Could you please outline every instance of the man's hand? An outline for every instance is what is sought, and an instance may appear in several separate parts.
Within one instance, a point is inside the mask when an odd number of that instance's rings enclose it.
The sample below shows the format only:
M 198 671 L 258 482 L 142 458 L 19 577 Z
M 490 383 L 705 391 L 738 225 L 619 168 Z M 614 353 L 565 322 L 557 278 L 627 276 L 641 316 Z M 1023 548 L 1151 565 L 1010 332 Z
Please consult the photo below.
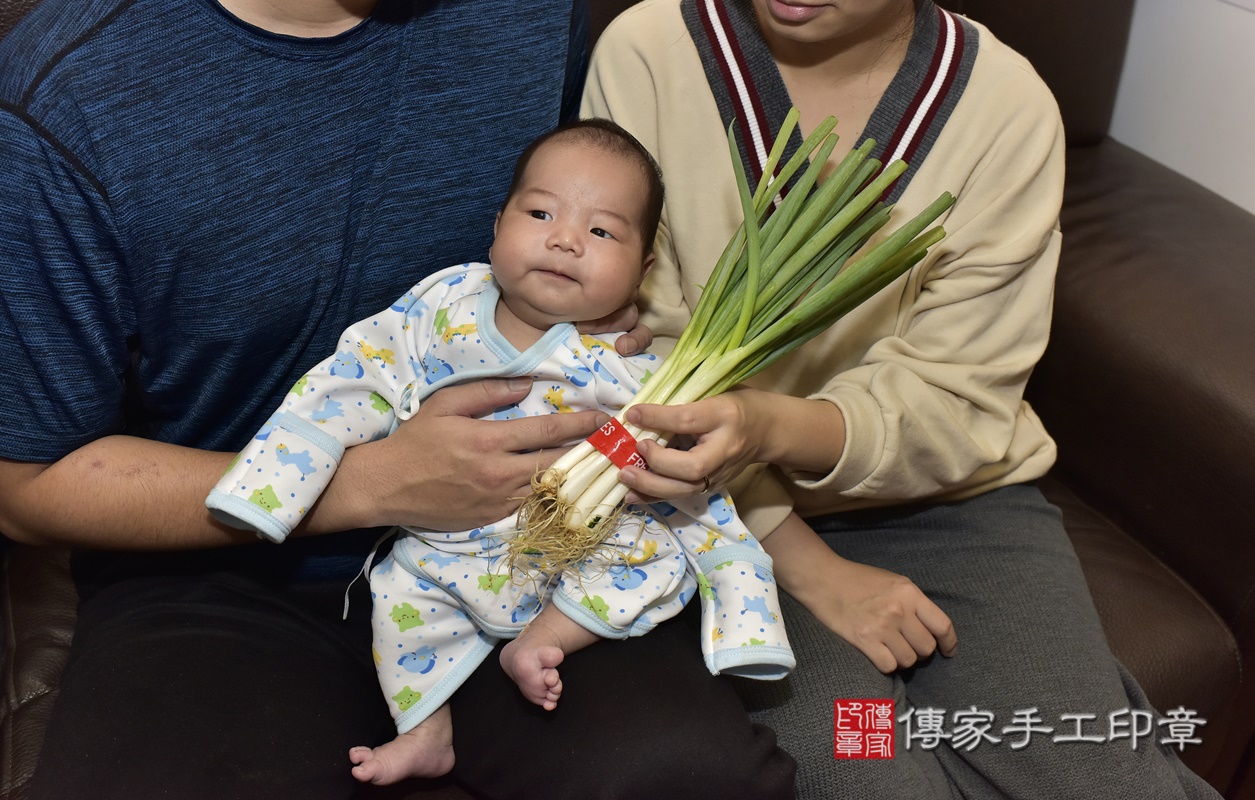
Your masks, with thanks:
M 326 506 L 327 515 L 310 521 L 310 532 L 376 525 L 408 524 L 438 530 L 465 530 L 503 518 L 514 512 L 531 489 L 532 476 L 547 468 L 575 442 L 587 437 L 611 418 L 607 414 L 593 411 L 545 415 L 504 421 L 476 419 L 523 398 L 531 386 L 527 379 L 481 381 L 441 389 L 421 404 L 419 412 L 384 440 L 347 449 L 342 464 L 319 505 Z

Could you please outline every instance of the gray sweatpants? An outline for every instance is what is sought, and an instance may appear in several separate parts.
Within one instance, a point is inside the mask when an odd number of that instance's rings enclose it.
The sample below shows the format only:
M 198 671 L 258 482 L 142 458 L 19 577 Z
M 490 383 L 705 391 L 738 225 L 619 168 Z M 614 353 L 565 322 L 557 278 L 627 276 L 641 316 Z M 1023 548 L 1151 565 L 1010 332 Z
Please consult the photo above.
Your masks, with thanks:
M 1219 798 L 1214 790 L 1182 764 L 1172 748 L 1157 744 L 1170 733 L 1139 687 L 1111 653 L 1059 513 L 1034 486 L 1012 486 L 957 504 L 853 512 L 811 521 L 829 545 L 843 557 L 906 575 L 950 616 L 958 634 L 958 653 L 949 659 L 937 655 L 901 673 L 883 676 L 860 651 L 823 627 L 793 598 L 781 595 L 798 664 L 787 680 L 771 683 L 737 682 L 754 720 L 776 729 L 780 745 L 798 760 L 797 796 L 804 799 L 1029 798 L 1048 800 L 1089 799 Z M 897 723 L 894 759 L 834 759 L 834 700 L 893 698 L 896 716 L 911 719 Z M 953 736 L 928 749 L 928 738 L 915 738 L 907 749 L 908 725 L 919 735 L 925 709 L 944 711 L 942 732 Z M 1109 737 L 1113 712 L 1119 734 L 1154 724 L 1134 749 L 1128 736 L 1102 742 L 1052 740 Z M 1035 708 L 1036 728 L 1054 730 L 1029 734 L 1016 721 Z M 957 724 L 955 711 L 978 725 Z M 1206 738 L 1208 728 L 1201 726 L 1195 735 Z M 999 743 L 972 732 L 982 729 Z

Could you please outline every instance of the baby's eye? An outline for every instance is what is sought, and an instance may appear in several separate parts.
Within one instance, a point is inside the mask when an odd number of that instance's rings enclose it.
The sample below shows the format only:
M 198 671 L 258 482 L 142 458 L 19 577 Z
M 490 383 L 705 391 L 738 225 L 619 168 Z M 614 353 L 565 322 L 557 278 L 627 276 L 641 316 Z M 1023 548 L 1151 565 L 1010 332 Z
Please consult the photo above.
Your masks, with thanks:
M 601 238 L 610 239 L 614 238 L 613 235 L 604 229 L 600 228 L 592 228 L 591 233 L 595 236 Z
M 547 212 L 542 210 L 533 210 L 529 212 L 530 216 L 536 219 L 541 220 L 548 220 L 552 219 L 552 215 Z

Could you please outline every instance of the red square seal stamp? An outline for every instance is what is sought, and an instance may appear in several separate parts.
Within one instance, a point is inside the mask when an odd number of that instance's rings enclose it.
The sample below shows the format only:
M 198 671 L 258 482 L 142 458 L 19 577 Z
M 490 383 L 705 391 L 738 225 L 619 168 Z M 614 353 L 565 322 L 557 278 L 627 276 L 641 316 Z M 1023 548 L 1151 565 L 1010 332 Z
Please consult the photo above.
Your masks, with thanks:
M 838 759 L 890 759 L 894 757 L 895 731 L 894 700 L 885 698 L 881 699 L 838 699 L 834 701 L 834 757 Z

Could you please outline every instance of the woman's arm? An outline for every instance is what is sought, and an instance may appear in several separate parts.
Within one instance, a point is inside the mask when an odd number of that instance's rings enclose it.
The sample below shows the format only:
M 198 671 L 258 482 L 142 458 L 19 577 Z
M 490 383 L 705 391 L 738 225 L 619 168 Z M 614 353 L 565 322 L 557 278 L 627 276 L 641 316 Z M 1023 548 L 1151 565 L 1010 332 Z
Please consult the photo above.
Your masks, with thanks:
M 695 445 L 686 451 L 662 447 L 652 441 L 641 442 L 639 450 L 651 469 L 626 468 L 620 479 L 639 496 L 675 497 L 703 490 L 704 485 L 724 486 L 753 463 L 772 463 L 801 474 L 827 474 L 836 465 L 845 447 L 845 423 L 840 410 L 831 403 L 747 388 L 743 388 L 695 403 L 677 406 L 643 404 L 628 409 L 627 420 L 648 429 L 666 431 L 694 437 Z
M 957 651 L 957 636 L 950 618 L 906 577 L 875 567 L 846 560 L 838 555 L 796 514 L 791 514 L 762 544 L 773 559 L 775 575 L 781 586 L 803 604 L 819 621 L 863 652 L 881 672 L 888 673 L 911 666 L 936 651 L 949 658 Z

